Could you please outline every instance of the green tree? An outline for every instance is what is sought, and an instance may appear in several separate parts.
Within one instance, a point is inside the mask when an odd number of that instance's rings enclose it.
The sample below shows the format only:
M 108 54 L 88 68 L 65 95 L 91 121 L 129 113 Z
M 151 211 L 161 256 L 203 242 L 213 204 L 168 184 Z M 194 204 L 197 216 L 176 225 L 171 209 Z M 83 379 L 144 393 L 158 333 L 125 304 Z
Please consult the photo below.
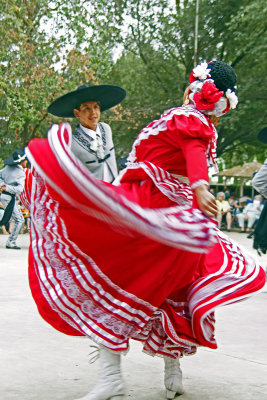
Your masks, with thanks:
M 79 83 L 112 83 L 122 85 L 127 91 L 127 99 L 114 110 L 105 112 L 104 118 L 111 124 L 119 157 L 128 152 L 136 135 L 147 122 L 158 117 L 167 108 L 181 105 L 183 92 L 188 83 L 188 77 L 193 67 L 194 52 L 195 0 L 186 0 L 173 2 L 165 0 L 100 0 L 96 2 L 75 0 L 67 3 L 62 0 L 56 0 L 51 3 L 44 0 L 34 1 L 10 0 L 0 5 L 2 42 L 0 51 L 1 71 L 0 85 L 1 97 L 0 143 L 7 152 L 17 144 L 26 144 L 31 137 L 45 135 L 46 128 L 53 121 L 59 121 L 46 114 L 47 105 L 57 96 L 75 88 Z M 200 0 L 198 51 L 198 61 L 219 59 L 233 65 L 238 75 L 238 88 L 239 104 L 237 110 L 229 113 L 221 119 L 219 126 L 218 155 L 225 158 L 228 167 L 237 160 L 249 161 L 255 155 L 263 160 L 266 151 L 255 139 L 258 130 L 266 124 L 266 101 L 262 91 L 266 84 L 266 42 L 265 38 L 267 6 L 263 0 Z
M 1 3 L 0 9 L 1 21 L 0 31 L 2 39 L 0 53 L 0 66 L 1 70 L 0 89 L 1 96 L 0 127 L 1 158 L 5 157 L 16 148 L 25 146 L 32 137 L 45 135 L 46 129 L 54 119 L 46 113 L 47 107 L 53 99 L 85 82 L 96 83 L 107 75 L 113 63 L 109 47 L 104 42 L 101 47 L 88 27 L 87 8 L 87 2 L 82 3 L 76 0 L 68 3 L 56 0 L 50 3 L 45 0 L 30 0 L 26 1 L 14 0 Z
M 136 135 L 141 127 L 145 125 L 150 118 L 157 118 L 166 107 L 180 105 L 183 92 L 188 83 L 188 77 L 193 67 L 194 47 L 195 0 L 176 1 L 174 8 L 166 1 L 138 1 L 129 0 L 120 2 L 119 12 L 125 17 L 120 22 L 120 33 L 114 40 L 123 47 L 123 53 L 113 70 L 112 77 L 126 88 L 128 95 L 125 104 L 131 117 L 128 121 L 129 142 Z M 239 104 L 237 110 L 229 113 L 221 119 L 218 129 L 218 155 L 224 157 L 229 165 L 238 157 L 239 162 L 251 160 L 256 153 L 261 160 L 266 153 L 260 144 L 254 141 L 258 130 L 266 124 L 266 101 L 263 94 L 263 89 L 266 85 L 266 39 L 266 28 L 267 6 L 263 0 L 223 0 L 219 2 L 214 0 L 201 0 L 200 4 L 198 50 L 198 62 L 206 60 L 218 59 L 233 65 L 238 77 L 238 88 Z M 117 26 L 119 19 L 115 19 L 109 22 Z M 128 22 L 123 25 L 123 20 Z

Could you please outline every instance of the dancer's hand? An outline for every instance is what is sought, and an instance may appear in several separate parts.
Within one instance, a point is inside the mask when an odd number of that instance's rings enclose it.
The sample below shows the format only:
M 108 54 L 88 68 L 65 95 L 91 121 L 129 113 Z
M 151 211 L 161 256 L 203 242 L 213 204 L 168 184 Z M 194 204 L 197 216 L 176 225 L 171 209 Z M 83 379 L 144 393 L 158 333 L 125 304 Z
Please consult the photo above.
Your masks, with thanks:
M 209 191 L 207 185 L 200 185 L 194 189 L 194 193 L 195 193 L 200 210 L 208 217 L 214 217 L 217 213 L 217 207 L 215 198 Z

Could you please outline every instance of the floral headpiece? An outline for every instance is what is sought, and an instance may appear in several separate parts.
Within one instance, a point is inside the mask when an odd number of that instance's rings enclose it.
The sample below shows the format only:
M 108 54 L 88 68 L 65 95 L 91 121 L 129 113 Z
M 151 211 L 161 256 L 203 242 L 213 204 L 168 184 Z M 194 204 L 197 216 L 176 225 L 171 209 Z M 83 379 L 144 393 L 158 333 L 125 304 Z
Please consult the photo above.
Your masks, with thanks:
M 197 109 L 205 114 L 210 115 L 221 116 L 231 109 L 235 109 L 238 102 L 238 99 L 235 93 L 236 83 L 236 76 L 232 67 L 221 61 L 213 61 L 209 63 L 203 62 L 195 67 L 189 77 L 190 87 L 191 93 L 189 95 L 190 100 L 192 100 L 196 108 Z

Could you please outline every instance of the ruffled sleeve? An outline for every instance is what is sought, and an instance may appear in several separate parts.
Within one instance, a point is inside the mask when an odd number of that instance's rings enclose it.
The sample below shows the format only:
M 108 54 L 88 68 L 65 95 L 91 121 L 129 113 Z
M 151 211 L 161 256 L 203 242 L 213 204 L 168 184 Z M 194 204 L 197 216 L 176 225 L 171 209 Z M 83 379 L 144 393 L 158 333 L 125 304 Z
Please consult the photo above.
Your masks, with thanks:
M 213 130 L 209 125 L 207 120 L 207 124 L 198 117 L 194 115 L 174 115 L 171 120 L 167 124 L 167 128 L 172 132 L 174 141 L 181 150 L 185 159 L 187 175 L 193 188 L 202 183 L 210 184 L 209 183 L 207 157 L 206 155 L 210 142 L 215 134 Z

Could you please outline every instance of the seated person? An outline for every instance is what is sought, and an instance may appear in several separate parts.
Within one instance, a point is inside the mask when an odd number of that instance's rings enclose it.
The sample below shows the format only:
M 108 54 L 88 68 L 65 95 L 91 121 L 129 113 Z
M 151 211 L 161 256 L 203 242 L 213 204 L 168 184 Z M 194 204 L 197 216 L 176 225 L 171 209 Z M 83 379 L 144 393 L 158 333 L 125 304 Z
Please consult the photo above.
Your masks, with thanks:
M 213 195 L 215 196 L 215 190 L 213 188 L 209 188 L 209 192 Z
M 236 215 L 242 211 L 242 205 L 239 204 L 239 199 L 238 201 L 236 193 L 231 193 L 231 194 L 228 200 L 231 209 L 232 225 L 233 227 L 233 224 L 238 224 L 237 220 Z
M 224 192 L 225 196 L 225 200 L 228 201 L 229 201 L 230 196 L 231 196 L 229 188 L 228 190 L 227 188 Z
M 25 226 L 27 231 L 30 232 L 30 211 L 21 203 L 20 202 L 21 206 L 21 211 L 24 218 Z
M 222 222 L 226 222 L 227 226 L 227 231 L 231 231 L 231 224 L 232 220 L 231 213 L 231 208 L 229 202 L 225 200 L 225 196 L 224 192 L 218 192 L 216 200 L 217 208 L 217 216 L 218 228 L 221 229 L 221 226 Z
M 256 195 L 253 202 L 247 204 L 244 208 L 243 212 L 239 214 L 237 214 L 238 221 L 240 229 L 240 232 L 245 232 L 245 222 L 247 222 L 247 231 L 250 232 L 255 222 L 259 219 L 261 212 L 263 208 L 262 200 L 262 196 L 260 195 Z

